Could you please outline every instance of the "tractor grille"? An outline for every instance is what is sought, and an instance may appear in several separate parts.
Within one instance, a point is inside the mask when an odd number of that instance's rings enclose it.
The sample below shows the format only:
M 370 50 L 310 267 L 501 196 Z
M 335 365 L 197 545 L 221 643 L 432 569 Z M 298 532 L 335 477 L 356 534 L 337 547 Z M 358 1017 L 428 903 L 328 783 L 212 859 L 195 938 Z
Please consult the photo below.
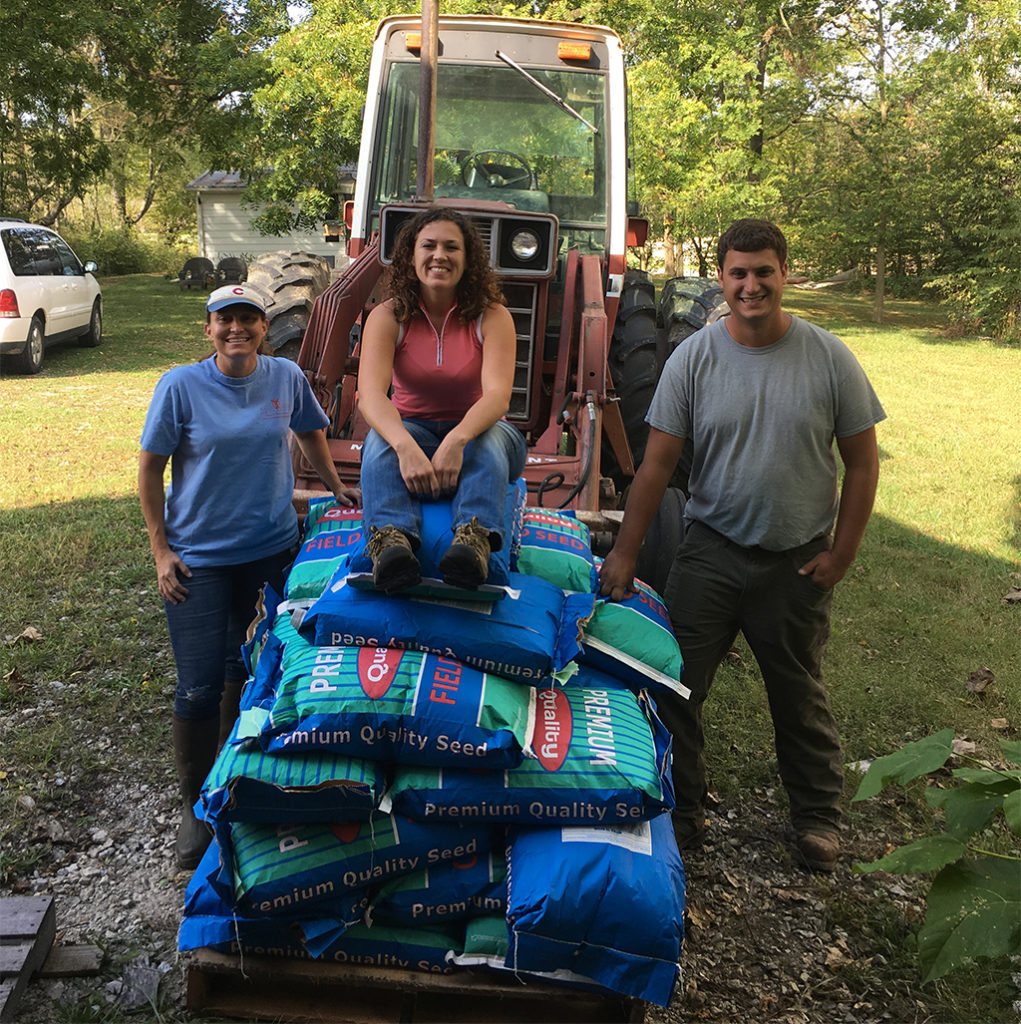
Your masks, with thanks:
M 535 347 L 538 287 L 535 283 L 504 282 L 502 288 L 515 324 L 516 340 L 516 355 L 514 381 L 508 416 L 509 420 L 526 422 L 530 419 L 532 408 L 532 398 L 530 386 L 535 355 Z
M 489 217 L 473 217 L 471 219 L 478 231 L 480 235 L 487 253 L 492 255 L 492 247 L 494 232 L 494 220 Z

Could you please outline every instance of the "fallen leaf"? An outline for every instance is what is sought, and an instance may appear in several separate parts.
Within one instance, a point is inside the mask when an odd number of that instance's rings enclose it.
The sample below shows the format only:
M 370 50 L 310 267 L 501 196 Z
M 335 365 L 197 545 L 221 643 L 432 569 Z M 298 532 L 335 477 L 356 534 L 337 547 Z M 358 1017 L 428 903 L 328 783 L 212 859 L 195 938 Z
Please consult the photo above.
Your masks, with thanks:
M 11 645 L 18 643 L 19 641 L 28 642 L 39 642 L 43 640 L 43 635 L 35 626 L 28 626 L 20 634 L 10 641 Z
M 1008 719 L 1004 718 L 995 718 L 990 721 L 990 727 L 995 730 L 1007 730 L 1009 727 Z
M 691 925 L 695 927 L 704 929 L 713 924 L 716 920 L 715 915 L 708 911 L 701 911 L 694 907 L 689 905 L 686 910 L 686 915 Z
M 776 896 L 784 901 L 803 903 L 808 902 L 808 898 L 804 893 L 792 890 L 776 887 L 773 891 Z
M 1004 599 L 1007 604 L 1017 604 L 1021 603 L 1021 587 L 1011 586 Z
M 953 752 L 958 755 L 971 755 L 975 753 L 977 748 L 975 742 L 962 738 L 955 738 L 952 743 Z
M 982 668 L 972 672 L 967 681 L 966 686 L 968 692 L 980 695 L 995 681 L 995 676 L 993 672 L 986 668 Z
M 841 949 L 834 947 L 830 947 L 827 952 L 825 962 L 827 967 L 833 972 L 838 971 L 841 966 L 848 962 L 848 957 Z
M 17 693 L 26 689 L 29 685 L 27 681 L 20 673 L 16 667 L 10 669 L 3 677 L 4 682 L 10 693 Z

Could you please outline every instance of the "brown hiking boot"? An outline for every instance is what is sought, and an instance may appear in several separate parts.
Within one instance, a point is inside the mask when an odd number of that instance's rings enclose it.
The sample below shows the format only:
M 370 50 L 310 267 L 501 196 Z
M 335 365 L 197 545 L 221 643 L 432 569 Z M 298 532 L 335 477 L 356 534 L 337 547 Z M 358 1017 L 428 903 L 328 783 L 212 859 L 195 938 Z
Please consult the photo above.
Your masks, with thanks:
M 366 550 L 373 564 L 373 580 L 375 588 L 388 594 L 417 585 L 421 579 L 420 565 L 413 552 L 409 539 L 402 531 L 391 525 L 380 528 L 372 527 Z
M 488 574 L 488 563 L 491 551 L 489 532 L 478 523 L 477 517 L 472 517 L 469 523 L 459 526 L 455 531 L 453 541 L 439 563 L 439 569 L 446 583 L 459 588 L 475 589 L 486 581 Z
M 825 873 L 833 873 L 839 860 L 840 848 L 838 834 L 833 830 L 818 828 L 820 829 L 809 829 L 799 832 L 797 838 L 797 850 L 801 863 L 811 871 Z

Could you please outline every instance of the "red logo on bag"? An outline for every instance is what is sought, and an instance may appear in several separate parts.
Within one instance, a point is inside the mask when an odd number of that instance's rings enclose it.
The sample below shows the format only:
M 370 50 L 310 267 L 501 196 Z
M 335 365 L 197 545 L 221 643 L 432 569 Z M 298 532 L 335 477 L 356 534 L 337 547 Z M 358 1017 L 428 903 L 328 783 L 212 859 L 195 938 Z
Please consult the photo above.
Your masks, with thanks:
M 334 823 L 329 825 L 331 830 L 339 841 L 346 844 L 354 841 L 357 837 L 361 827 L 361 822 L 346 822 L 342 823 Z
M 355 506 L 335 506 L 329 508 L 316 522 L 317 525 L 334 521 L 355 520 L 360 521 L 363 517 L 362 508 Z
M 543 767 L 548 771 L 555 772 L 562 766 L 566 758 L 570 744 L 572 732 L 572 718 L 570 706 L 567 696 L 562 690 L 546 689 L 537 692 L 538 707 L 533 750 Z
M 364 692 L 372 699 L 378 699 L 386 693 L 394 678 L 402 657 L 402 651 L 379 647 L 363 647 L 359 649 L 357 662 L 359 679 Z

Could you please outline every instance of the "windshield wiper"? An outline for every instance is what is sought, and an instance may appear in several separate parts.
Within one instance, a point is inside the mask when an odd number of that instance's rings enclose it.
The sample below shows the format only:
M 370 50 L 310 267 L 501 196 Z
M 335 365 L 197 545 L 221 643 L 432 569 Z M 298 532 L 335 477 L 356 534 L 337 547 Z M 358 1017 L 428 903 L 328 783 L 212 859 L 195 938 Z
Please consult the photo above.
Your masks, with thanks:
M 589 121 L 552 90 L 543 84 L 506 54 L 498 50 L 494 52 L 496 57 L 515 70 L 563 109 L 579 121 L 595 134 L 598 134 L 598 128 Z

